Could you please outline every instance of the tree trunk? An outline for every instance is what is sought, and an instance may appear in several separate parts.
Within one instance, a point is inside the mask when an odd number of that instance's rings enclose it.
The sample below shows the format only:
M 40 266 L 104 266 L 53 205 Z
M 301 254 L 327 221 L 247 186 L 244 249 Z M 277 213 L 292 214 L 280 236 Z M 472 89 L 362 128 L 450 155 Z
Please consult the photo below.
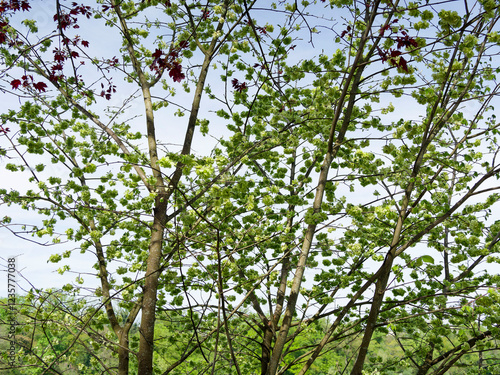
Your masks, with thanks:
M 118 356 L 118 375 L 129 375 L 129 346 L 128 331 L 126 332 L 123 330 L 119 339 Z
M 272 330 L 268 327 L 265 327 L 263 337 L 262 347 L 261 368 L 261 373 L 262 375 L 266 375 L 269 365 L 271 358 L 271 349 L 273 334 Z
M 151 236 L 145 281 L 141 323 L 140 332 L 140 343 L 138 357 L 138 375 L 152 375 L 153 371 L 154 332 L 156 313 L 157 292 L 158 286 L 160 264 L 164 231 L 163 227 L 166 216 L 166 202 L 162 196 L 156 197 L 156 207 L 154 211 L 154 221 Z

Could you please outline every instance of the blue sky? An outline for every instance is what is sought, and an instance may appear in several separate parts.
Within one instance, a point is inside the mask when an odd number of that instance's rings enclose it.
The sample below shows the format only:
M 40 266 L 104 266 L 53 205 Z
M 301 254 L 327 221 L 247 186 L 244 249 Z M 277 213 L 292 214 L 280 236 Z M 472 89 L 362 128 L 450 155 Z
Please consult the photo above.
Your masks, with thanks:
M 59 287 L 69 282 L 73 282 L 76 275 L 69 273 L 62 276 L 57 273 L 57 269 L 63 266 L 66 262 L 75 266 L 79 271 L 91 270 L 95 259 L 91 254 L 81 255 L 77 249 L 72 257 L 58 264 L 47 263 L 48 256 L 76 246 L 72 244 L 63 244 L 55 246 L 44 246 L 12 236 L 7 230 L 0 230 L 0 246 L 3 259 L 2 264 L 5 269 L 7 263 L 5 258 L 15 255 L 19 256 L 18 264 L 19 270 L 26 280 L 20 280 L 20 290 L 29 289 L 31 284 L 38 288 Z M 158 138 L 169 144 L 172 150 L 178 149 L 178 145 L 183 141 L 186 117 L 178 118 L 171 115 L 174 110 L 170 107 L 157 113 L 157 118 L 165 117 L 164 125 L 159 127 Z M 216 139 L 225 135 L 225 122 L 215 117 L 211 111 L 213 109 L 207 99 L 203 101 L 202 106 L 203 116 L 211 119 L 211 133 L 213 137 L 196 134 L 193 148 L 199 155 L 208 155 L 215 144 Z M 94 54 L 113 54 L 120 40 L 107 29 L 104 31 L 94 27 L 92 22 L 82 24 L 82 34 L 90 41 Z M 331 55 L 334 36 L 333 31 L 320 28 L 320 33 L 314 36 L 314 49 L 305 34 L 303 40 L 297 41 L 298 46 L 294 55 L 298 61 L 302 59 L 312 57 L 313 53 L 317 54 L 322 50 Z M 413 100 L 407 98 L 397 99 L 385 98 L 396 105 L 396 111 L 386 117 L 387 121 L 396 120 L 402 117 L 418 119 L 422 112 L 422 108 L 418 107 Z M 7 172 L 4 167 L 8 161 L 3 158 L 0 162 L 0 179 L 2 187 L 23 190 L 25 186 L 25 174 Z M 28 213 L 17 208 L 1 206 L 1 216 L 8 215 L 18 219 L 13 222 L 26 222 L 35 224 L 40 221 L 40 216 L 33 212 Z M 41 27 L 52 24 L 53 11 L 41 4 L 29 15 L 36 19 Z M 119 89 L 117 94 L 110 101 L 103 104 L 119 105 L 127 98 L 129 93 Z M 6 95 L 1 104 L 2 111 L 16 107 L 19 101 Z M 138 101 L 129 110 L 128 117 L 141 116 L 143 109 Z M 223 86 L 216 72 L 211 79 L 210 84 L 213 90 L 222 90 Z M 138 130 L 143 130 L 143 118 L 134 118 L 134 127 Z M 181 94 L 175 99 L 189 104 L 192 95 Z M 0 282 L 0 296 L 6 296 L 7 278 L 4 282 Z M 60 172 L 49 163 L 46 173 L 56 175 Z M 97 279 L 87 275 L 86 283 L 97 286 Z M 264 14 L 263 21 L 272 21 L 275 14 Z M 341 18 L 334 30 L 338 32 L 344 29 Z M 472 105 L 464 111 L 474 113 Z M 367 197 L 358 196 L 353 199 L 363 200 Z M 120 85 L 119 79 L 115 79 L 115 84 Z

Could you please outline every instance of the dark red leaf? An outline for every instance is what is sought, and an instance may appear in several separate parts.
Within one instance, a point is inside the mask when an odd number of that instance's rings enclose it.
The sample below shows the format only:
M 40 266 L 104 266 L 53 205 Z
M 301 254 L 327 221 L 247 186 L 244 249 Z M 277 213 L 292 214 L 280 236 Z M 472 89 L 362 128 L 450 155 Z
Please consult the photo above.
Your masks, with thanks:
M 387 51 L 383 57 L 382 56 L 382 61 L 387 61 L 392 65 L 397 67 L 405 71 L 406 72 L 408 72 L 408 68 L 406 59 L 402 56 L 402 52 L 397 50 L 393 50 L 391 49 L 388 54 Z
M 63 65 L 59 63 L 56 64 L 51 67 L 51 69 L 52 71 L 63 70 Z
M 88 18 L 90 18 L 91 14 L 91 10 L 90 6 L 79 5 L 78 3 L 74 2 L 72 3 L 73 9 L 71 9 L 70 14 L 75 15 L 76 15 L 80 14 L 85 16 Z M 76 22 L 76 19 L 73 20 Z
M 346 29 L 342 32 L 340 37 L 343 38 L 344 38 L 345 35 L 349 35 L 347 36 L 352 37 L 352 33 L 350 33 L 351 29 L 351 27 L 349 24 Z
M 404 58 L 403 56 L 400 56 L 398 64 L 398 67 L 405 71 L 406 72 L 408 72 L 408 69 L 407 62 Z
M 401 55 L 402 53 L 403 52 L 396 50 L 392 50 L 391 48 L 390 53 L 390 57 L 393 58 L 394 58 Z
M 29 81 L 33 82 L 33 76 L 31 75 L 24 75 L 21 77 L 23 81 L 22 83 L 23 87 L 28 87 L 30 83 Z
M 241 83 L 235 78 L 231 81 L 233 87 L 236 91 L 241 92 L 247 89 L 248 88 L 245 82 Z
M 19 0 L 11 0 L 10 3 L 10 9 L 14 10 L 15 11 L 19 10 L 20 9 L 20 5 Z
M 106 98 L 104 99 L 110 100 L 111 98 L 111 94 L 109 93 L 104 92 L 106 91 L 101 91 L 100 96 Z
M 1 21 L 0 24 L 0 44 L 3 43 L 5 43 L 7 40 L 7 27 L 9 26 L 8 22 L 4 21 Z
M 71 51 L 71 57 L 74 58 L 79 57 L 79 56 L 78 52 L 74 51 Z
M 47 85 L 43 82 L 39 82 L 34 84 L 33 83 L 34 88 L 38 90 L 40 92 L 45 92 L 47 87 Z
M 178 56 L 178 51 L 177 49 L 173 49 L 169 52 L 168 57 L 171 60 L 175 60 Z
M 84 47 L 89 47 L 89 42 L 84 40 L 82 40 L 81 43 Z
M 13 89 L 17 89 L 21 84 L 21 81 L 18 79 L 13 79 L 15 80 L 11 81 L 11 85 Z
M 69 26 L 73 25 L 74 28 L 78 28 L 77 19 L 76 17 L 71 17 L 70 14 L 69 14 L 61 12 L 59 13 L 54 15 L 53 17 L 54 21 L 58 23 L 59 28 L 62 30 L 66 30 Z
M 210 11 L 206 10 L 204 10 L 202 14 L 202 19 L 204 20 L 208 19 L 211 13 Z
M 21 4 L 21 9 L 24 11 L 28 11 L 31 7 L 28 2 L 29 1 L 23 1 Z
M 56 82 L 60 79 L 63 79 L 64 78 L 63 75 L 56 75 L 52 73 L 52 74 L 49 75 L 49 80 L 52 82 Z
M 386 62 L 387 60 L 387 51 L 384 51 L 377 46 L 377 49 L 378 53 L 382 60 L 382 62 Z
M 418 46 L 418 44 L 415 38 L 410 37 L 408 34 L 403 32 L 404 33 L 404 37 L 397 37 L 396 40 L 397 44 L 397 48 L 400 49 L 404 47 L 406 48 L 410 47 L 414 47 L 417 48 Z
M 389 25 L 385 25 L 379 30 L 381 31 L 379 31 L 381 35 L 384 35 L 385 31 L 387 31 L 390 27 Z
M 155 60 L 159 59 L 162 55 L 163 54 L 162 50 L 159 49 L 155 49 L 155 51 L 152 55 L 152 56 Z
M 172 68 L 171 68 L 169 72 L 169 76 L 173 79 L 174 82 L 181 82 L 185 77 L 185 76 L 182 72 L 182 66 L 179 64 L 178 63 L 174 63 Z
M 54 56 L 54 61 L 59 62 L 63 62 L 66 58 L 65 53 L 57 48 L 53 50 Z

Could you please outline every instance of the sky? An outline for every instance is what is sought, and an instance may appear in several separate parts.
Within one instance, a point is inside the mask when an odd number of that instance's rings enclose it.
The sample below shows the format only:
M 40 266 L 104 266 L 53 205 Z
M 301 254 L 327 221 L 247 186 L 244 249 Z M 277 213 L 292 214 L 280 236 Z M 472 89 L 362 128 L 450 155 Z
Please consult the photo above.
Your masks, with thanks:
M 75 244 L 66 244 L 52 245 L 49 238 L 35 238 L 28 236 L 24 239 L 14 235 L 4 227 L 0 231 L 0 268 L 6 271 L 8 258 L 15 256 L 17 260 L 18 280 L 18 292 L 22 294 L 32 287 L 39 288 L 60 287 L 67 283 L 72 283 L 79 274 L 67 273 L 61 275 L 56 271 L 65 265 L 77 265 L 80 270 L 91 270 L 95 257 L 73 251 L 72 257 L 56 264 L 47 261 L 52 254 L 67 250 L 67 246 L 75 247 Z M 109 29 L 95 28 L 98 23 L 81 19 L 81 37 L 89 41 L 92 54 L 112 58 L 121 42 L 117 34 L 113 34 Z M 225 136 L 225 124 L 213 113 L 212 108 L 202 104 L 202 115 L 211 120 L 210 135 L 204 137 L 199 134 L 195 134 L 194 153 L 201 155 L 209 155 L 219 138 Z M 163 112 L 167 120 L 164 127 L 159 127 L 158 138 L 164 142 L 170 151 L 178 150 L 184 139 L 184 129 L 186 117 L 182 118 L 172 117 L 170 108 L 156 113 L 156 119 L 161 118 Z M 15 173 L 6 170 L 5 165 L 11 161 L 5 158 L 0 158 L 0 187 L 24 191 L 29 172 Z M 28 16 L 35 20 L 40 30 L 53 27 L 54 6 L 47 6 L 48 2 L 34 1 Z M 43 217 L 32 211 L 28 212 L 14 206 L 7 207 L 3 204 L 0 208 L 0 216 L 9 216 L 14 218 L 13 222 L 38 225 Z M 133 118 L 133 129 L 141 131 L 143 128 L 143 108 L 140 102 L 134 101 L 127 111 L 127 116 Z M 120 106 L 131 93 L 120 88 L 121 82 L 115 79 L 114 83 L 119 89 L 105 105 Z M 325 39 L 319 38 L 314 48 L 310 43 L 301 43 L 296 52 L 297 60 L 309 55 L 312 49 L 317 50 L 318 44 Z M 1 112 L 18 107 L 20 102 L 18 98 L 4 94 L 0 107 Z M 180 87 L 175 101 L 182 103 L 190 103 L 193 94 L 185 94 Z M 47 162 L 46 174 L 57 176 L 64 172 L 57 166 Z M 216 75 L 209 83 L 211 88 L 219 92 L 225 88 Z M 264 10 L 256 13 L 265 20 L 276 21 L 276 14 L 268 15 Z M 7 276 L 4 282 L 0 282 L 0 296 L 7 296 Z M 98 280 L 93 277 L 85 277 L 85 285 L 98 286 Z M 62 224 L 61 231 L 68 229 Z
M 73 282 L 77 275 L 70 273 L 62 275 L 56 271 L 65 264 L 56 264 L 48 262 L 50 255 L 60 252 L 65 245 L 57 246 L 51 245 L 49 238 L 34 238 L 28 235 L 26 240 L 16 236 L 3 227 L 0 231 L 0 268 L 6 272 L 7 258 L 13 256 L 17 257 L 18 283 L 18 293 L 23 294 L 32 288 L 47 288 L 60 287 L 65 284 Z M 55 1 L 48 1 L 35 0 L 31 2 L 32 8 L 29 13 L 21 14 L 35 20 L 40 30 L 52 29 L 54 25 L 53 17 L 55 13 Z M 0 187 L 9 188 L 22 191 L 26 189 L 26 179 L 30 173 L 15 173 L 7 171 L 4 166 L 10 161 L 5 158 L 0 158 Z M 20 222 L 35 225 L 40 223 L 41 215 L 31 211 L 26 211 L 14 206 L 7 207 L 3 204 L 0 208 L 0 217 L 9 216 Z M 98 46 L 103 53 L 106 49 L 106 42 L 117 43 L 118 39 L 113 40 L 108 36 L 103 40 L 102 31 L 96 29 L 87 22 L 82 21 L 85 35 L 93 38 L 94 46 Z M 20 101 L 11 95 L 3 94 L 0 104 L 0 111 L 3 113 L 10 109 L 18 108 Z M 81 254 L 77 251 L 71 258 L 71 263 L 80 265 L 82 269 L 92 269 L 92 258 Z M 60 173 L 59 167 L 49 162 L 46 166 L 47 173 L 53 175 Z M 5 274 L 4 281 L 0 281 L 0 296 L 7 296 L 7 278 Z M 97 281 L 93 278 L 87 278 L 87 282 L 97 285 Z M 2 139 L 1 145 L 6 146 Z
M 47 262 L 51 254 L 61 252 L 67 245 L 50 246 L 42 245 L 16 237 L 4 228 L 0 232 L 0 267 L 6 270 L 8 256 L 17 256 L 17 266 L 20 273 L 18 290 L 22 293 L 33 286 L 39 288 L 60 287 L 65 284 L 73 282 L 77 274 L 68 273 L 61 275 L 56 271 L 66 263 L 55 264 Z M 82 33 L 91 43 L 93 53 L 108 55 L 119 42 L 119 38 L 106 30 L 106 35 L 91 22 L 82 22 Z M 211 133 L 213 137 L 196 135 L 194 147 L 195 152 L 201 155 L 207 155 L 216 143 L 218 138 L 225 136 L 225 123 L 219 119 L 211 112 L 212 108 L 202 104 L 203 116 L 211 119 Z M 175 150 L 182 141 L 184 136 L 184 126 L 186 117 L 178 119 L 168 114 L 171 110 L 158 113 L 157 118 L 161 118 L 163 112 L 166 117 L 165 128 L 160 128 L 158 135 L 159 139 L 165 140 L 171 150 Z M 297 42 L 298 46 L 295 54 L 297 61 L 310 57 L 313 52 L 317 53 L 322 50 L 329 51 L 334 33 L 325 29 L 320 29 L 320 33 L 314 37 L 314 46 L 305 39 Z M 390 99 L 396 106 L 397 110 L 386 119 L 398 120 L 404 110 L 405 116 L 417 118 L 423 114 L 421 110 L 412 99 L 405 98 L 399 99 Z M 0 158 L 0 186 L 3 188 L 24 189 L 25 174 L 11 173 L 5 170 L 5 164 L 9 161 L 4 158 Z M 15 207 L 0 206 L 0 217 L 7 215 L 18 218 L 25 223 L 37 223 L 41 217 L 35 213 L 23 211 Z M 36 20 L 41 28 L 48 25 L 52 25 L 52 18 L 54 11 L 40 2 L 29 15 Z M 79 270 L 90 270 L 94 261 L 93 257 L 74 251 L 74 255 L 66 262 L 77 265 Z M 18 100 L 4 94 L 0 107 L 1 112 L 18 106 Z M 130 93 L 119 90 L 107 104 L 119 105 L 127 98 Z M 142 108 L 138 102 L 128 109 L 127 115 L 131 118 L 142 115 Z M 213 90 L 219 90 L 223 87 L 216 74 L 210 83 Z M 60 171 L 51 164 L 47 164 L 47 174 L 57 175 Z M 7 288 L 7 276 L 4 283 L 0 281 L 0 296 L 5 296 Z M 139 131 L 143 126 L 143 118 L 134 118 L 134 127 Z M 181 94 L 176 98 L 189 104 L 192 95 Z M 97 286 L 97 280 L 92 277 L 86 277 L 86 286 Z M 474 113 L 475 108 L 471 106 L 465 112 Z M 345 28 L 339 20 L 338 30 Z M 272 22 L 274 14 L 267 16 Z M 121 83 L 115 82 L 119 88 Z

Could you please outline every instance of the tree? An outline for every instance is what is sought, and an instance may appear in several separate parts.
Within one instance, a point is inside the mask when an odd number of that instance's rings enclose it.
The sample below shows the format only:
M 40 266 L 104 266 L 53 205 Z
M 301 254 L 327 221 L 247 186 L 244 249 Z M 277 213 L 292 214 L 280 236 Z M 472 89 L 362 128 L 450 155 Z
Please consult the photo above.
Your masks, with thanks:
M 30 18 L 35 4 L 25 0 L 2 1 L 0 31 L 3 91 L 19 99 L 19 106 L 2 115 L 2 148 L 8 171 L 24 173 L 29 190 L 0 189 L 2 202 L 46 215 L 39 225 L 18 230 L 23 218 L 3 217 L 2 226 L 14 234 L 52 239 L 62 250 L 49 258 L 56 263 L 72 256 L 74 246 L 95 259 L 94 270 L 82 270 L 74 283 L 61 288 L 68 293 L 91 292 L 102 299 L 98 304 L 87 296 L 89 312 L 77 323 L 86 334 L 100 336 L 117 358 L 116 368 L 101 364 L 101 372 L 122 374 L 183 373 L 256 373 L 266 374 L 307 373 L 319 357 L 357 343 L 352 358 L 346 358 L 341 371 L 357 374 L 378 369 L 367 360 L 375 332 L 391 332 L 418 373 L 445 373 L 477 345 L 484 347 L 498 337 L 498 277 L 488 264 L 498 262 L 500 223 L 491 216 L 498 202 L 497 124 L 493 109 L 497 95 L 498 4 L 492 0 L 473 2 L 393 1 L 265 2 L 242 0 L 208 1 L 99 1 L 93 5 L 54 1 L 54 23 L 39 25 Z M 56 373 L 57 363 L 67 359 L 57 355 L 50 362 L 41 357 L 39 366 Z M 80 274 L 94 273 L 100 286 L 90 291 Z M 420 340 L 414 345 L 400 336 L 405 332 Z M 328 318 L 329 323 L 319 332 L 313 327 Z M 166 332 L 160 319 L 173 322 Z M 66 263 L 60 272 L 78 269 Z M 452 349 L 444 343 L 444 336 L 452 339 Z M 140 320 L 138 332 L 132 333 L 135 320 Z M 165 339 L 177 348 L 171 353 Z M 185 133 L 179 146 L 174 139 Z

